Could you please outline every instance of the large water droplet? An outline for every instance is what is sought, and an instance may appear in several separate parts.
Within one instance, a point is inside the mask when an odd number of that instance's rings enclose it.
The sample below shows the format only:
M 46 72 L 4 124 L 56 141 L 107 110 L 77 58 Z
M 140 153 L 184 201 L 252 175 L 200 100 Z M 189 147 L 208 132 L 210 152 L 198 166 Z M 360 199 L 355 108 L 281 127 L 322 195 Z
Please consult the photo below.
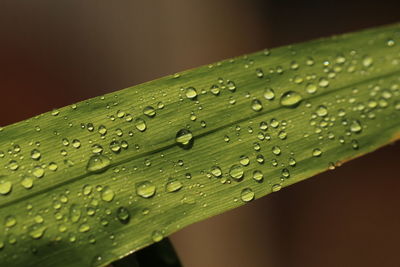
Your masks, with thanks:
M 194 140 L 192 132 L 186 129 L 182 129 L 178 131 L 176 135 L 176 142 L 178 145 L 179 146 L 184 149 L 189 149 L 193 146 Z
M 39 224 L 35 224 L 29 228 L 29 235 L 34 239 L 40 239 L 44 234 L 47 229 L 48 228 L 43 225 Z
M 143 181 L 145 182 L 138 183 L 136 186 L 136 194 L 144 198 L 150 198 L 155 195 L 156 191 L 156 187 L 152 182 L 148 181 Z
M 33 179 L 30 177 L 26 177 L 22 179 L 21 184 L 24 188 L 29 189 L 33 187 Z
M 298 106 L 302 100 L 302 96 L 298 93 L 294 91 L 287 91 L 289 92 L 285 92 L 280 99 L 280 104 L 285 107 L 292 108 L 294 108 Z
M 89 159 L 86 169 L 90 172 L 96 173 L 100 173 L 106 170 L 109 165 L 110 165 L 111 161 L 107 156 L 101 155 L 94 155 Z

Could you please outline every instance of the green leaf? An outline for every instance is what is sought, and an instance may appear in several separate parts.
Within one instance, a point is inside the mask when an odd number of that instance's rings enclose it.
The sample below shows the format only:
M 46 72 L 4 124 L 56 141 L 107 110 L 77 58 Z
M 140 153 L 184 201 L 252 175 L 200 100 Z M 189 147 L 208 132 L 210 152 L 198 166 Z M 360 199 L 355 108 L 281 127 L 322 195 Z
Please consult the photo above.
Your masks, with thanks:
M 201 67 L 62 108 L 4 128 L 0 132 L 0 163 L 3 167 L 0 172 L 0 262 L 5 266 L 103 266 L 158 241 L 187 225 L 236 207 L 341 164 L 400 138 L 400 44 L 400 25 L 393 25 L 380 28 L 265 51 Z

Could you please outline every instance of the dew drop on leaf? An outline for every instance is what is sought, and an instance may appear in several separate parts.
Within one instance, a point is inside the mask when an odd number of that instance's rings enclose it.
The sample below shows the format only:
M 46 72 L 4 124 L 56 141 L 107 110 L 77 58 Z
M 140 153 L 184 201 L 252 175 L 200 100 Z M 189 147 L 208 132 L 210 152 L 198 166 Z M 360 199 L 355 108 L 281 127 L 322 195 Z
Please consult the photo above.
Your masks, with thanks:
M 184 149 L 189 149 L 193 146 L 194 140 L 192 132 L 186 129 L 182 129 L 177 132 L 175 140 L 179 147 L 183 148 Z
M 153 241 L 155 242 L 159 242 L 163 239 L 163 235 L 161 231 L 155 230 L 154 232 L 153 230 L 152 237 L 151 235 Z
M 233 164 L 235 165 L 232 165 L 229 171 L 229 175 L 234 179 L 236 180 L 240 180 L 244 175 L 244 171 L 242 166 L 237 164 Z
M 197 97 L 197 92 L 195 88 L 193 87 L 188 87 L 187 89 L 186 87 L 185 94 L 188 99 L 193 99 Z
M 154 196 L 156 192 L 156 187 L 152 182 L 148 181 L 143 181 L 145 182 L 141 182 L 136 185 L 136 194 L 141 197 L 146 198 L 150 198 Z
M 92 156 L 91 156 L 86 167 L 88 172 L 99 173 L 105 171 L 109 165 L 110 165 L 111 161 L 107 156 L 101 155 L 94 155 Z
M 264 90 L 264 94 L 263 95 L 265 99 L 269 100 L 273 100 L 275 97 L 275 93 L 273 89 L 272 88 L 268 88 Z
M 12 190 L 12 188 L 13 184 L 10 181 L 0 180 L 0 193 L 1 195 L 5 195 L 9 194 Z
M 130 219 L 130 213 L 128 209 L 124 207 L 119 207 L 117 210 L 117 218 L 122 224 L 126 224 L 129 223 Z
M 179 180 L 172 178 L 168 180 L 165 187 L 166 191 L 170 193 L 175 192 L 181 189 L 183 185 L 182 184 Z
M 360 133 L 362 130 L 362 126 L 360 122 L 361 121 L 355 120 L 354 119 L 350 125 L 350 128 L 351 132 L 356 133 Z
M 156 114 L 156 110 L 151 106 L 146 106 L 143 110 L 143 114 L 151 118 L 155 116 Z
M 147 127 L 146 122 L 142 119 L 141 118 L 137 118 L 135 121 L 135 125 L 136 129 L 140 131 L 140 132 L 144 132 L 145 131 Z
M 257 112 L 262 110 L 263 108 L 261 101 L 257 99 L 253 99 L 255 100 L 252 100 L 251 106 L 252 110 Z
M 109 187 L 105 187 L 102 191 L 101 194 L 101 198 L 103 201 L 110 202 L 114 199 L 115 195 L 114 191 Z
M 243 202 L 249 202 L 253 200 L 255 196 L 255 194 L 252 189 L 248 188 L 246 188 L 241 191 L 241 198 Z
M 294 108 L 298 106 L 302 100 L 302 96 L 298 93 L 294 91 L 287 91 L 281 96 L 280 100 L 280 104 L 285 107 L 292 108 Z
M 263 179 L 263 173 L 261 171 L 257 170 L 256 169 L 253 173 L 253 179 L 258 182 L 262 181 Z

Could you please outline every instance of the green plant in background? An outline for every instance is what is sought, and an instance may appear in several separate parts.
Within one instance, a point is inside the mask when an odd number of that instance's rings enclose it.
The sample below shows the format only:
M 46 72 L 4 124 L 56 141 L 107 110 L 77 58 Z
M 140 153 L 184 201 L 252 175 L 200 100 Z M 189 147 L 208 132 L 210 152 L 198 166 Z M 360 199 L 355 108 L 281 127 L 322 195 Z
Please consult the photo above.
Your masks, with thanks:
M 75 104 L 2 128 L 0 132 L 0 162 L 3 167 L 0 172 L 0 263 L 5 266 L 104 266 L 154 243 L 158 244 L 135 253 L 130 264 L 120 260 L 115 266 L 151 266 L 147 259 L 161 258 L 157 265 L 180 266 L 165 237 L 187 225 L 242 205 L 328 169 L 333 169 L 348 160 L 374 150 L 400 137 L 400 45 L 400 25 L 383 27 L 260 52 L 204 66 Z

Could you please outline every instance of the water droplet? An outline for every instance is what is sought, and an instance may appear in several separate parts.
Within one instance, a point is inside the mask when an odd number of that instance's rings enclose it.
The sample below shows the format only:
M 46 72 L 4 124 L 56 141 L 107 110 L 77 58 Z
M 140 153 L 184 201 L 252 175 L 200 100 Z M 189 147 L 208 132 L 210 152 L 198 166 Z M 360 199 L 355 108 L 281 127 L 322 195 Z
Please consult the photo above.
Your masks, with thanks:
M 368 56 L 366 56 L 364 57 L 362 62 L 363 66 L 368 68 L 368 67 L 372 66 L 373 62 L 373 58 Z
M 222 171 L 220 167 L 216 166 L 213 166 L 211 169 L 211 174 L 216 177 L 218 178 L 219 177 L 222 175 Z
M 241 156 L 240 157 L 240 162 L 239 160 L 240 164 L 243 164 L 241 165 L 245 166 L 249 165 L 250 161 L 249 157 L 248 157 L 244 155 L 243 155 Z
M 100 173 L 106 170 L 109 165 L 110 165 L 111 161 L 107 156 L 101 155 L 94 155 L 89 159 L 86 169 L 90 172 L 96 173 Z
M 35 160 L 39 160 L 41 156 L 41 154 L 39 150 L 35 149 L 31 151 L 31 158 Z
M 21 184 L 24 188 L 29 189 L 33 187 L 33 179 L 30 177 L 26 177 L 22 179 Z
M 156 111 L 152 106 L 148 106 L 143 109 L 143 114 L 151 118 L 155 116 L 156 115 Z
M 152 183 L 148 181 L 143 181 L 145 182 L 138 183 L 136 186 L 136 194 L 144 198 L 150 198 L 154 196 L 156 192 L 156 186 Z
M 316 112 L 318 116 L 323 117 L 327 115 L 328 113 L 328 109 L 325 107 L 327 106 L 321 105 L 319 107 L 318 105 Z
M 278 137 L 282 140 L 285 140 L 287 138 L 287 134 L 286 131 L 283 130 L 278 133 Z
M 48 169 L 52 171 L 56 171 L 58 169 L 58 165 L 54 162 L 50 162 L 48 166 Z
M 257 112 L 262 110 L 263 108 L 262 103 L 257 99 L 253 99 L 255 100 L 252 100 L 251 106 L 252 110 L 253 110 Z
M 289 165 L 293 167 L 296 166 L 297 163 L 295 159 L 293 158 L 289 158 Z
M 262 69 L 258 68 L 254 71 L 256 72 L 256 76 L 259 78 L 262 78 L 264 75 L 264 73 Z
M 193 99 L 197 97 L 197 92 L 195 88 L 193 87 L 189 87 L 187 88 L 186 89 L 185 94 L 188 99 Z
M 285 169 L 282 169 L 281 174 L 283 178 L 289 178 L 290 176 L 290 172 L 287 168 L 283 168 Z
M 8 165 L 9 169 L 13 171 L 16 171 L 19 167 L 18 163 L 14 160 L 11 160 Z
M 9 228 L 10 228 L 16 225 L 17 224 L 17 220 L 16 219 L 13 215 L 10 215 L 5 218 L 5 222 L 4 225 Z
M 100 125 L 98 128 L 98 133 L 104 136 L 105 135 L 107 134 L 107 129 L 104 125 Z
M 392 39 L 388 39 L 386 43 L 387 45 L 387 46 L 391 47 L 395 45 L 395 41 Z
M 111 151 L 115 153 L 119 153 L 121 150 L 121 146 L 119 142 L 120 141 L 112 141 L 109 146 Z
M 357 140 L 352 140 L 351 143 L 353 149 L 355 150 L 359 149 L 359 144 Z
M 31 226 L 29 230 L 29 235 L 34 239 L 40 239 L 44 234 L 47 229 L 48 228 L 43 225 L 39 224 L 34 224 L 36 225 Z
M 44 169 L 40 166 L 36 166 L 32 171 L 32 173 L 35 177 L 40 178 L 42 178 L 43 177 L 45 173 Z
M 10 181 L 0 180 L 0 193 L 1 195 L 5 195 L 9 194 L 12 190 L 12 188 L 13 184 Z
M 272 187 L 272 192 L 276 192 L 280 191 L 282 187 L 281 184 L 274 184 Z
M 110 202 L 114 199 L 115 195 L 114 191 L 109 187 L 105 187 L 101 193 L 101 198 L 103 201 Z
M 69 213 L 69 217 L 72 223 L 75 223 L 79 221 L 81 217 L 82 212 L 78 205 L 74 204 L 73 203 L 70 207 Z
M 215 85 L 212 85 L 210 89 L 211 93 L 215 95 L 219 95 L 220 91 L 220 89 L 218 85 L 214 84 Z
M 272 88 L 268 88 L 264 90 L 264 94 L 263 95 L 265 99 L 269 100 L 273 100 L 275 97 L 275 93 L 273 89 Z
M 306 89 L 307 93 L 312 94 L 313 94 L 317 91 L 317 87 L 316 85 L 312 83 L 308 83 L 306 86 Z
M 79 232 L 84 233 L 90 231 L 90 229 L 91 229 L 89 224 L 85 223 L 84 223 L 80 225 L 78 229 Z
M 234 82 L 229 80 L 227 82 L 227 87 L 229 91 L 234 92 L 236 90 L 236 86 Z
M 175 139 L 178 146 L 184 149 L 188 149 L 192 148 L 194 141 L 193 135 L 192 132 L 186 129 L 182 129 L 178 131 L 176 135 L 176 139 Z
M 152 236 L 152 240 L 155 242 L 159 242 L 163 239 L 163 235 L 161 231 L 155 230 L 157 231 L 153 231 Z
M 117 217 L 119 221 L 123 224 L 125 224 L 129 223 L 130 219 L 130 213 L 128 209 L 124 207 L 119 207 L 117 210 Z
M 135 126 L 140 132 L 144 132 L 146 130 L 147 126 L 145 120 L 141 119 L 142 118 L 137 118 L 135 121 Z
M 362 126 L 360 122 L 361 121 L 355 120 L 354 119 L 350 125 L 350 128 L 351 132 L 356 133 L 360 133 L 362 130 Z
M 81 144 L 80 140 L 76 139 L 75 138 L 72 142 L 72 146 L 77 149 L 81 147 Z
M 256 169 L 253 173 L 253 179 L 258 182 L 262 181 L 263 179 L 263 173 L 261 171 L 257 170 Z
M 183 186 L 181 182 L 179 180 L 172 178 L 170 178 L 166 184 L 165 188 L 168 193 L 179 191 L 182 187 Z
M 229 175 L 236 180 L 240 180 L 244 175 L 244 171 L 242 166 L 237 164 L 233 164 L 235 165 L 232 165 L 229 171 Z
M 314 157 L 320 157 L 322 154 L 322 150 L 318 148 L 314 148 L 316 149 L 313 149 L 312 154 Z
M 241 191 L 241 198 L 243 202 L 249 202 L 253 200 L 255 196 L 255 194 L 252 189 L 248 188 L 246 188 Z
M 280 99 L 280 104 L 285 107 L 292 108 L 294 108 L 298 106 L 302 100 L 302 96 L 298 93 L 294 91 L 287 91 L 289 92 L 285 92 Z
M 273 146 L 272 149 L 273 154 L 278 155 L 282 154 L 281 153 L 281 150 L 279 146 Z
M 323 77 L 321 79 L 320 77 L 318 84 L 321 88 L 325 88 L 329 86 L 329 82 L 327 78 Z

